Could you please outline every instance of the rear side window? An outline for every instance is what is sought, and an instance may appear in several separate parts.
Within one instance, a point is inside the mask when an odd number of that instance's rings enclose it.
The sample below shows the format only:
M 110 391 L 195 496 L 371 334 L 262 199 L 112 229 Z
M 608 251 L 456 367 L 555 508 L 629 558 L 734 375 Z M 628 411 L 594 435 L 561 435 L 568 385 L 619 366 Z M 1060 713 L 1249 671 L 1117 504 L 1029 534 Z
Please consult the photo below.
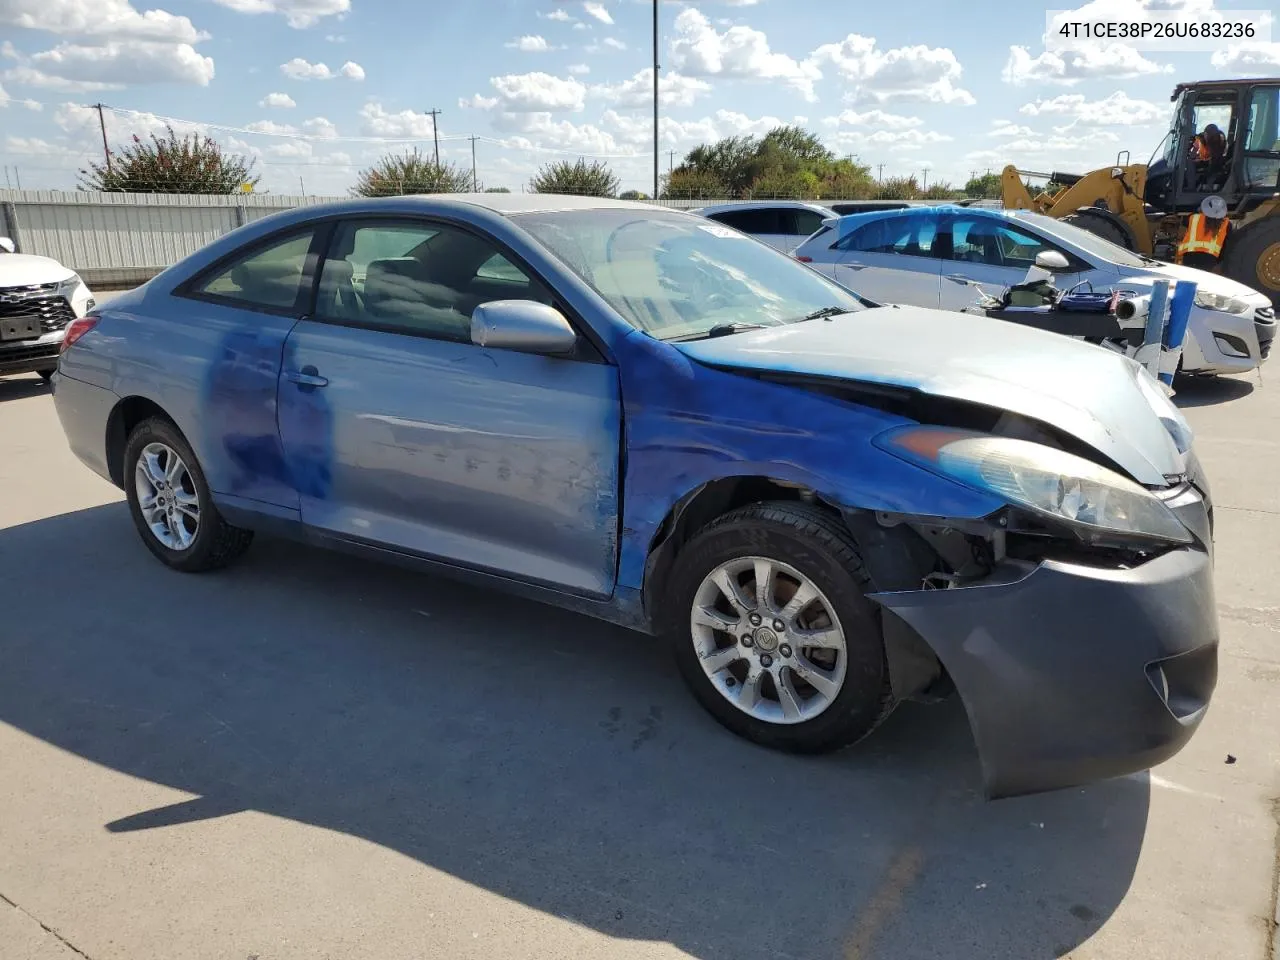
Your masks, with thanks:
M 836 242 L 832 247 L 839 250 L 929 257 L 934 255 L 933 242 L 937 233 L 935 218 L 929 216 L 912 214 L 908 215 L 889 216 L 875 220 L 855 230 Z
M 314 230 L 310 228 L 280 240 L 256 247 L 242 256 L 220 266 L 194 283 L 188 290 L 192 294 L 246 308 L 276 312 L 293 310 L 296 306 L 306 269 L 306 260 L 314 239 Z
M 822 225 L 823 216 L 815 211 L 803 210 L 796 210 L 794 213 L 796 221 L 794 233 L 799 235 L 808 236 L 818 231 Z
M 778 210 L 765 208 L 728 211 L 712 215 L 711 218 L 734 228 L 744 233 L 755 235 L 764 234 L 777 234 L 785 232 L 781 227 Z

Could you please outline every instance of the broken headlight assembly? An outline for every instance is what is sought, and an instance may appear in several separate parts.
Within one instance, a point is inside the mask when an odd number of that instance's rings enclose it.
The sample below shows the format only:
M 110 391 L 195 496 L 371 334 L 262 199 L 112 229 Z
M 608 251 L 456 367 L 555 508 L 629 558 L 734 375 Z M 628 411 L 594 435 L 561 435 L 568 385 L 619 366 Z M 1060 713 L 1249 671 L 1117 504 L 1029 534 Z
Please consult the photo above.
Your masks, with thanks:
M 874 439 L 877 446 L 920 467 L 981 492 L 992 494 L 1054 527 L 1067 528 L 1086 542 L 1112 541 L 1178 544 L 1192 543 L 1195 538 L 1159 498 L 1130 479 L 1080 456 L 1035 442 L 947 428 L 927 426 L 910 426 L 892 429 Z

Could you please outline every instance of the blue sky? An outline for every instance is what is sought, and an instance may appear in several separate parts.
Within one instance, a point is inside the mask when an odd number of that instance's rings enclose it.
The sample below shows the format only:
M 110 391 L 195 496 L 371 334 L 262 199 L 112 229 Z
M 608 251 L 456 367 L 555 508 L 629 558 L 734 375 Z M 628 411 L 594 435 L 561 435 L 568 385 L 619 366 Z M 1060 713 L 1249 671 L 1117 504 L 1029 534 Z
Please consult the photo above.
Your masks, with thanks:
M 442 157 L 470 168 L 473 134 L 482 185 L 520 188 L 541 163 L 562 157 L 605 156 L 627 186 L 647 190 L 651 180 L 651 2 L 647 0 L 417 0 L 153 0 L 0 0 L 0 164 L 26 188 L 71 188 L 77 167 L 102 154 L 94 102 L 105 102 L 110 139 L 159 128 L 171 117 L 257 159 L 263 189 L 281 193 L 344 194 L 358 170 L 387 150 L 430 145 L 430 108 L 439 108 Z M 887 176 L 910 173 L 960 183 L 972 172 L 1016 162 L 1028 168 L 1082 170 L 1112 162 L 1118 148 L 1144 160 L 1163 135 L 1175 80 L 1280 73 L 1280 43 L 1250 41 L 1179 53 L 1095 41 L 1071 51 L 1045 50 L 1045 7 L 1009 0 L 965 8 L 942 0 L 900 0 L 896 3 L 768 0 L 663 1 L 660 10 L 664 112 L 662 168 L 698 142 L 796 121 L 819 133 L 837 153 L 855 155 Z M 1157 9 L 1182 9 L 1202 19 L 1259 5 L 1216 0 L 1092 0 L 1080 14 L 1130 21 Z

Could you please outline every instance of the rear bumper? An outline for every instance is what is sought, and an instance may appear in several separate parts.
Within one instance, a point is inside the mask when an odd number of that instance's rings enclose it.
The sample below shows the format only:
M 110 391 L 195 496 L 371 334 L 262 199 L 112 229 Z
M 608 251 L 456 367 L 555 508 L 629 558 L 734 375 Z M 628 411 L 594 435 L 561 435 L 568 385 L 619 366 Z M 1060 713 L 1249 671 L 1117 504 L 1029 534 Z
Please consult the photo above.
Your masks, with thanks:
M 93 471 L 108 481 L 112 480 L 107 462 L 107 428 L 110 415 L 119 399 L 112 391 L 77 380 L 59 373 L 53 379 L 53 397 L 56 411 L 72 452 Z
M 965 705 L 979 750 L 988 796 L 995 798 L 1067 787 L 1142 770 L 1170 758 L 1189 740 L 1203 717 L 1216 682 L 1218 633 L 1210 556 L 1203 548 L 1176 549 L 1131 570 L 1103 569 L 1047 560 L 1033 567 L 1009 565 L 981 585 L 953 589 L 876 594 L 873 598 L 917 630 L 946 667 Z
M 61 345 L 65 334 L 65 330 L 56 330 L 34 340 L 0 342 L 0 375 L 10 375 L 43 371 L 51 371 L 56 369 Z

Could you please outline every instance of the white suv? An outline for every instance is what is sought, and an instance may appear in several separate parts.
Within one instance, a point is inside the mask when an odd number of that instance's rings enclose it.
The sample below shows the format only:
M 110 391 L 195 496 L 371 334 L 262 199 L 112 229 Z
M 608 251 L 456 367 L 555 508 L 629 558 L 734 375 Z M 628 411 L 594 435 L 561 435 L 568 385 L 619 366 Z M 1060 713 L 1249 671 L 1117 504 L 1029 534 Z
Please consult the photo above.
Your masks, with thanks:
M 16 253 L 13 241 L 0 236 L 0 376 L 25 373 L 37 373 L 48 382 L 56 368 L 66 325 L 83 315 L 96 304 L 91 292 L 75 272 L 50 258 Z
M 691 212 L 719 222 L 752 236 L 786 253 L 790 253 L 802 242 L 821 227 L 824 220 L 838 216 L 832 210 L 817 204 L 800 201 L 746 201 L 707 206 Z

